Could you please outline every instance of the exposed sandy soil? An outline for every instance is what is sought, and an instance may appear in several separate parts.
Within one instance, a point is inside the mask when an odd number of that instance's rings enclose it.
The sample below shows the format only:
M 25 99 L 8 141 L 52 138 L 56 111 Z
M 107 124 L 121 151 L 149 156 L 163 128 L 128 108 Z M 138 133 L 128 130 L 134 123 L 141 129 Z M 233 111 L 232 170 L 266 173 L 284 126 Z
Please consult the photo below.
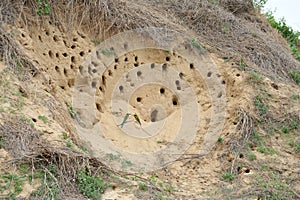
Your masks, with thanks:
M 41 72 L 29 81 L 19 81 L 16 76 L 4 71 L 5 64 L 0 61 L 1 81 L 1 113 L 0 122 L 4 123 L 9 116 L 23 116 L 33 122 L 34 126 L 52 146 L 66 146 L 66 142 L 61 135 L 65 135 L 77 145 L 71 146 L 76 151 L 82 143 L 89 150 L 91 155 L 99 158 L 106 164 L 115 169 L 141 173 L 144 178 L 154 177 L 165 185 L 172 185 L 170 199 L 262 199 L 279 191 L 286 197 L 297 199 L 300 193 L 300 174 L 299 149 L 295 150 L 295 144 L 300 144 L 299 136 L 300 100 L 291 96 L 300 95 L 299 85 L 278 82 L 262 76 L 261 80 L 250 71 L 245 71 L 235 62 L 225 60 L 208 51 L 192 63 L 186 60 L 187 55 L 181 56 L 171 49 L 167 50 L 150 48 L 131 51 L 114 57 L 108 66 L 103 65 L 108 61 L 93 55 L 103 47 L 96 47 L 89 35 L 85 31 L 67 32 L 61 30 L 50 21 L 44 23 L 43 28 L 36 26 L 23 27 L 23 25 L 8 27 L 9 32 L 14 33 L 14 38 L 29 59 L 33 61 Z M 137 183 L 128 187 L 120 185 L 113 189 L 108 189 L 101 198 L 105 199 L 153 199 L 152 192 L 139 190 Z M 262 144 L 255 142 L 258 137 L 251 132 L 243 132 L 242 125 L 245 119 L 242 111 L 246 111 L 248 117 L 251 117 Z M 263 96 L 263 103 L 267 104 L 269 111 L 261 116 L 254 102 L 258 95 Z M 112 160 L 107 156 L 119 153 L 134 166 L 125 168 L 119 160 Z M 130 116 L 123 128 L 119 126 L 122 122 L 126 113 L 137 114 L 141 121 L 141 126 Z M 0 164 L 12 159 L 5 149 L 0 148 Z M 21 195 L 27 197 L 35 188 L 29 184 L 23 188 Z M 297 126 L 285 134 L 282 128 L 289 125 L 294 120 Z M 76 112 L 75 120 L 71 117 L 65 102 L 71 105 Z M 232 181 L 224 178 L 225 172 L 236 175 Z M 39 117 L 44 115 L 47 119 L 47 124 Z M 11 106 L 17 102 L 22 102 L 22 106 Z M 144 174 L 137 170 L 141 168 L 145 169 Z M 262 116 L 266 121 L 258 123 Z M 169 68 L 164 72 L 164 63 Z M 87 59 L 90 65 L 85 64 Z

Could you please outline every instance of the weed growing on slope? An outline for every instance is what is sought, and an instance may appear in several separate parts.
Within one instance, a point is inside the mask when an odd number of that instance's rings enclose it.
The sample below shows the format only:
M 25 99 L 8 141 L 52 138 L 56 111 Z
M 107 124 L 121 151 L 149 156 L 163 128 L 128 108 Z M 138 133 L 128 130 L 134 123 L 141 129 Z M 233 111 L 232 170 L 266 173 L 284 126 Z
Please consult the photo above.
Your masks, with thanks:
M 227 172 L 222 175 L 222 180 L 230 182 L 233 181 L 236 176 L 236 175 L 229 172 Z
M 24 183 L 25 176 L 21 176 L 14 174 L 8 173 L 10 174 L 0 174 L 0 196 L 4 197 L 4 199 L 16 199 L 18 194 L 22 193 L 23 188 L 21 187 L 25 184 Z
M 256 107 L 256 109 L 260 117 L 260 121 L 263 122 L 265 119 L 264 118 L 268 111 L 269 110 L 267 105 L 264 102 L 264 97 L 263 99 L 262 95 L 258 95 L 255 97 L 254 104 Z
M 35 191 L 31 194 L 31 198 L 34 199 L 58 199 L 58 196 L 61 191 L 60 190 L 59 183 L 58 183 L 56 178 L 58 174 L 54 166 L 53 165 L 49 165 L 47 168 L 41 169 L 38 170 L 38 176 L 39 178 L 40 176 L 42 185 Z
M 36 14 L 41 15 L 50 15 L 51 10 L 50 5 L 49 5 L 47 0 L 37 0 L 38 8 L 36 11 Z
M 251 71 L 251 72 L 247 77 L 246 81 L 249 83 L 255 84 L 258 85 L 262 83 L 263 82 L 263 78 L 259 73 L 255 71 Z
M 93 199 L 101 199 L 101 194 L 105 191 L 107 187 L 107 183 L 99 177 L 97 176 L 91 176 L 90 173 L 85 170 L 81 170 L 77 172 L 77 185 L 81 193 L 85 195 L 87 197 Z
M 38 119 L 42 120 L 45 125 L 48 121 L 47 117 L 43 115 L 40 115 L 39 114 Z
M 296 84 L 300 84 L 300 73 L 294 70 L 291 70 L 289 73 L 290 75 L 296 83 Z

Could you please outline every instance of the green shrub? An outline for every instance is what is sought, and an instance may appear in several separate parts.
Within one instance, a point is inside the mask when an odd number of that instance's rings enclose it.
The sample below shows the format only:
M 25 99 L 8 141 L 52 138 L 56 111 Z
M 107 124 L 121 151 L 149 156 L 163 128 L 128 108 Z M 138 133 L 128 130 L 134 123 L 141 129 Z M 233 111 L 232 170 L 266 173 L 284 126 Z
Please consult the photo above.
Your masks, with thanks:
M 44 14 L 42 15 L 50 15 L 51 10 L 50 6 L 47 1 L 48 0 L 42 0 L 44 1 L 40 0 L 37 0 L 38 8 L 36 11 L 36 14 L 40 15 Z
M 146 191 L 148 188 L 147 184 L 143 183 L 139 183 L 139 189 L 143 191 Z
M 92 176 L 85 170 L 79 170 L 77 174 L 77 185 L 81 193 L 83 194 L 87 197 L 93 199 L 101 199 L 101 194 L 104 193 L 104 192 L 107 187 L 107 185 L 105 181 L 104 181 L 99 177 Z
M 291 53 L 294 57 L 295 59 L 300 60 L 300 52 L 298 48 L 299 48 L 300 44 L 299 35 L 300 37 L 300 32 L 296 31 L 294 31 L 291 27 L 287 25 L 285 19 L 283 18 L 278 21 L 275 18 L 272 12 L 267 12 L 266 15 L 268 21 L 273 28 L 277 29 L 280 34 L 284 37 L 289 44 L 291 49 Z

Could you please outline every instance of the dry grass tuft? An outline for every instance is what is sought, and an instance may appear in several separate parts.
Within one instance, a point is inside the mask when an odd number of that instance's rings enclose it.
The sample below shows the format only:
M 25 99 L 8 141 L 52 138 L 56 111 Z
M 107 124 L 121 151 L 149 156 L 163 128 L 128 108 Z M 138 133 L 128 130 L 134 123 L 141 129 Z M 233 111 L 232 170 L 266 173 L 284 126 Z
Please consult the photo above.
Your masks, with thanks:
M 300 70 L 300 63 L 295 60 L 291 54 L 287 43 L 270 26 L 264 17 L 263 18 L 253 6 L 252 0 L 243 1 L 235 0 L 208 1 L 186 0 L 143 0 L 138 3 L 133 0 L 118 1 L 112 0 L 90 1 L 92 0 L 71 0 L 49 1 L 51 12 L 50 16 L 39 15 L 35 14 L 38 7 L 35 0 L 24 0 L 17 4 L 10 4 L 9 9 L 4 13 L 8 21 L 13 21 L 10 19 L 16 18 L 24 27 L 31 28 L 36 28 L 36 25 L 44 26 L 42 23 L 50 21 L 64 31 L 87 30 L 94 38 L 98 38 L 103 40 L 121 31 L 147 27 L 154 27 L 167 28 L 172 30 L 195 35 L 203 44 L 210 46 L 210 51 L 214 52 L 226 60 L 230 59 L 238 64 L 242 58 L 247 65 L 265 75 L 275 79 L 290 80 L 288 71 L 293 70 Z M 0 8 L 6 8 L 4 3 L 0 3 Z M 20 14 L 17 17 L 18 10 Z
M 15 120 L 11 121 L 7 121 L 3 124 L 0 124 L 0 136 L 4 142 L 3 147 L 5 149 L 16 159 L 21 159 L 25 156 L 30 155 L 35 151 L 35 149 L 39 144 L 39 135 L 38 131 L 33 128 L 26 122 L 18 120 Z

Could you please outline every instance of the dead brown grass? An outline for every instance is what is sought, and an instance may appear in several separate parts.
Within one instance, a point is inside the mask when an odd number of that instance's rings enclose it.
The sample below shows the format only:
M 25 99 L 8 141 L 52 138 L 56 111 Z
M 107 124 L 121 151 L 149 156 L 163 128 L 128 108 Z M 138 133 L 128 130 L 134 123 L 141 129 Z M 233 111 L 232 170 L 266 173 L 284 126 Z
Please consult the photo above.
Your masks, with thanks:
M 150 180 L 146 179 L 135 174 L 122 173 L 114 170 L 100 161 L 99 159 L 75 150 L 71 148 L 55 146 L 51 145 L 40 137 L 40 133 L 32 126 L 28 123 L 15 118 L 13 118 L 0 125 L 1 148 L 5 149 L 10 155 L 11 159 L 0 164 L 0 172 L 7 171 L 12 168 L 12 166 L 18 167 L 22 164 L 29 164 L 31 171 L 33 172 L 39 169 L 43 171 L 47 176 L 51 176 L 53 180 L 52 184 L 56 185 L 59 190 L 57 198 L 61 199 L 72 198 L 88 199 L 80 193 L 76 184 L 78 177 L 78 171 L 83 170 L 95 177 L 99 176 L 103 179 L 110 183 L 110 185 L 119 185 L 121 181 L 123 186 L 132 186 L 132 180 L 142 182 L 150 186 L 154 196 L 156 191 L 162 192 L 160 188 L 151 184 Z M 32 194 L 31 199 L 44 199 L 48 195 L 44 193 L 42 194 Z M 51 192 L 51 188 L 49 188 L 47 192 Z M 47 184 L 45 181 L 41 184 Z
M 4 9 L 8 7 L 9 13 L 2 14 L 2 18 L 6 18 L 10 23 L 14 17 L 25 26 L 30 26 L 34 21 L 34 26 L 43 24 L 43 22 L 49 20 L 57 26 L 65 31 L 80 30 L 78 29 L 87 30 L 96 38 L 105 39 L 121 31 L 152 26 L 156 27 L 165 28 L 195 35 L 204 44 L 209 46 L 209 49 L 225 59 L 230 59 L 238 63 L 242 58 L 250 68 L 254 68 L 261 73 L 275 79 L 290 79 L 288 73 L 291 69 L 300 70 L 300 63 L 295 60 L 290 53 L 288 45 L 268 24 L 265 18 L 258 13 L 254 8 L 251 0 L 243 1 L 233 0 L 211 1 L 199 1 L 193 0 L 189 1 L 175 0 L 145 0 L 137 2 L 133 0 L 120 1 L 110 0 L 95 1 L 85 0 L 69 0 L 49 1 L 51 12 L 51 16 L 39 16 L 36 14 L 37 4 L 35 0 L 24 0 L 17 4 L 12 4 L 7 1 L 0 2 L 0 8 Z M 17 15 L 19 9 L 21 13 Z M 5 3 L 9 3 L 7 7 Z

